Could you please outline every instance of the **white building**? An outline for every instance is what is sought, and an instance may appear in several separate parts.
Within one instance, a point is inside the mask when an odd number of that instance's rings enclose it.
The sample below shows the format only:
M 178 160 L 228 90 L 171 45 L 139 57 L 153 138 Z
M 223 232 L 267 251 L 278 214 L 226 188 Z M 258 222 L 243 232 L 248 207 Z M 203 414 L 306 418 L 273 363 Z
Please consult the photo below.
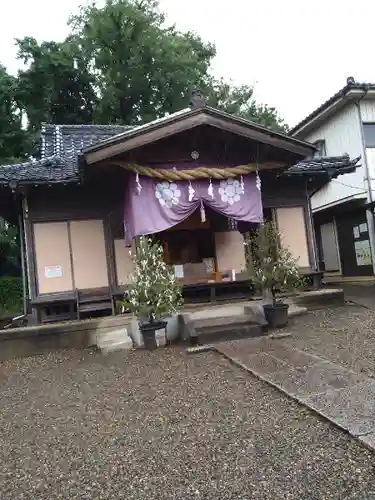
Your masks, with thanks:
M 321 155 L 338 156 L 347 153 L 352 158 L 359 156 L 361 166 L 354 172 L 332 180 L 312 196 L 312 201 L 316 238 L 321 268 L 329 272 L 337 272 L 345 276 L 360 276 L 373 275 L 375 268 L 375 235 L 374 212 L 375 190 L 375 84 L 359 84 L 351 77 L 347 79 L 347 85 L 304 119 L 291 130 L 290 134 L 299 139 L 315 143 Z

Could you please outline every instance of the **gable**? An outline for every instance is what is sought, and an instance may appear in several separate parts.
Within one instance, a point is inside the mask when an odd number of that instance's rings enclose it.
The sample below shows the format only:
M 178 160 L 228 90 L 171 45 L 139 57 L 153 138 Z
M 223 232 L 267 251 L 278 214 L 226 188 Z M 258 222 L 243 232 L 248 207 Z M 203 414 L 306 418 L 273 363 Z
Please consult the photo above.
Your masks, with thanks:
M 130 151 L 191 129 L 203 126 L 209 126 L 235 134 L 246 138 L 264 144 L 305 157 L 310 155 L 316 149 L 313 145 L 271 130 L 249 121 L 239 118 L 209 107 L 197 109 L 187 109 L 169 116 L 132 129 L 86 149 L 84 155 L 86 163 L 91 164 L 105 160 L 121 154 Z

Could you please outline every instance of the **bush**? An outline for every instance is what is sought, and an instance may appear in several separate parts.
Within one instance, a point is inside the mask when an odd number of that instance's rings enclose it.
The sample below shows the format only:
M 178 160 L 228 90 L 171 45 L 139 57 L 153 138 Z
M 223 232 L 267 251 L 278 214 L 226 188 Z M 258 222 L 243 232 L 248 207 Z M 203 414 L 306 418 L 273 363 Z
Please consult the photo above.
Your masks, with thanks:
M 250 245 L 250 252 L 248 252 L 248 265 L 250 278 L 256 287 L 262 290 L 269 290 L 272 292 L 273 302 L 276 305 L 276 292 L 294 289 L 302 286 L 302 279 L 299 271 L 297 262 L 292 256 L 289 250 L 282 246 L 282 236 L 273 222 L 267 222 L 258 228 L 255 234 L 248 244 Z M 252 259 L 251 263 L 249 259 Z
M 132 283 L 129 289 L 127 300 L 124 301 L 124 306 L 130 310 L 138 319 L 140 323 L 160 321 L 173 314 L 182 302 L 182 288 L 175 276 L 173 269 L 166 264 L 163 259 L 163 249 L 160 244 L 152 240 L 152 238 L 141 236 L 138 241 L 136 254 L 133 257 L 135 264 L 135 269 L 132 279 Z
M 21 311 L 22 307 L 22 298 L 23 294 L 22 279 L 19 277 L 2 276 L 0 279 L 0 312 L 16 312 Z

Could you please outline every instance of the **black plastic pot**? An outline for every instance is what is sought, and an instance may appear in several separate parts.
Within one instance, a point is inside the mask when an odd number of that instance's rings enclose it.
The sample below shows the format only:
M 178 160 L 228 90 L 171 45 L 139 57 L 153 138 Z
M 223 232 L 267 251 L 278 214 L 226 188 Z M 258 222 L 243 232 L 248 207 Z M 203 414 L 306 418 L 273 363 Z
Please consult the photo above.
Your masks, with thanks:
M 288 322 L 288 313 L 289 305 L 284 303 L 278 303 L 274 304 L 267 304 L 263 306 L 264 311 L 266 320 L 270 328 L 278 328 L 286 326 Z
M 156 331 L 161 329 L 165 329 L 168 323 L 164 321 L 160 321 L 158 322 L 154 322 L 150 323 L 140 324 L 140 330 L 142 334 L 145 349 L 149 350 L 153 350 L 157 348 L 156 337 Z

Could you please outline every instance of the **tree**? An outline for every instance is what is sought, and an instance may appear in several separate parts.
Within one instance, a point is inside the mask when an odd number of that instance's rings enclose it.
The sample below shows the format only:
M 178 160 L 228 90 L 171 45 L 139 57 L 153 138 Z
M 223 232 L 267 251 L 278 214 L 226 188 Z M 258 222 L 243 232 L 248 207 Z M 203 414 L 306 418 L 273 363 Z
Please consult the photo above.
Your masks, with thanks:
M 254 90 L 252 86 L 247 85 L 235 86 L 221 79 L 212 81 L 208 91 L 210 105 L 226 112 L 257 123 L 266 127 L 282 132 L 287 132 L 288 128 L 284 121 L 280 118 L 275 108 L 264 105 L 257 104 L 253 97 Z
M 141 236 L 137 243 L 137 249 L 133 257 L 135 266 L 135 270 L 132 278 L 132 282 L 127 293 L 128 297 L 124 304 L 138 319 L 140 323 L 152 323 L 162 320 L 175 313 L 177 309 L 182 303 L 182 286 L 178 283 L 172 268 L 165 263 L 163 256 L 163 248 L 159 243 L 146 236 Z
M 61 43 L 51 41 L 39 44 L 34 38 L 28 37 L 17 41 L 18 47 L 18 56 L 28 68 L 19 72 L 17 82 L 17 93 L 18 99 L 27 114 L 29 128 L 38 132 L 42 122 L 65 124 L 83 124 L 92 122 L 97 99 L 94 88 L 95 82 L 95 76 L 88 69 L 79 47 L 76 43 L 68 39 Z
M 189 88 L 200 87 L 208 97 L 209 104 L 231 113 L 279 130 L 286 127 L 273 108 L 258 105 L 254 100 L 252 87 L 246 85 L 237 87 L 222 80 L 215 80 L 208 72 L 216 51 L 212 44 L 203 42 L 199 36 L 191 32 L 181 33 L 173 26 L 166 26 L 164 16 L 159 10 L 157 0 L 107 0 L 104 6 L 99 8 L 94 3 L 81 9 L 70 21 L 71 32 L 64 42 L 47 41 L 39 44 L 34 38 L 28 37 L 17 41 L 19 50 L 18 57 L 25 63 L 25 69 L 19 72 L 17 79 L 12 83 L 19 108 L 27 116 L 29 131 L 38 132 L 42 122 L 69 124 L 109 123 L 132 124 L 144 123 L 180 109 L 188 104 Z
M 2 275 L 18 275 L 20 268 L 20 251 L 18 243 L 18 231 L 16 227 L 8 223 L 4 218 L 0 217 L 0 267 Z
M 203 84 L 207 78 L 208 69 L 215 50 L 213 45 L 203 43 L 199 36 L 192 33 L 179 33 L 174 26 L 164 27 L 165 17 L 158 11 L 158 3 L 153 0 L 107 0 L 105 6 L 101 8 L 92 5 L 81 9 L 80 14 L 71 19 L 72 33 L 71 39 L 81 46 L 88 65 L 94 69 L 100 100 L 97 119 L 103 123 L 117 122 L 127 124 L 149 121 L 181 108 L 188 87 Z
M 29 152 L 30 145 L 29 134 L 22 128 L 22 112 L 17 101 L 17 82 L 14 77 L 7 73 L 6 68 L 0 64 L 0 165 L 18 162 L 24 160 Z
M 277 303 L 276 296 L 277 292 L 295 289 L 303 285 L 303 281 L 298 268 L 298 264 L 288 249 L 283 246 L 282 236 L 273 222 L 267 222 L 259 227 L 252 238 L 245 243 L 249 246 L 248 257 L 248 268 L 249 278 L 256 287 L 264 292 L 270 290 L 274 307 Z

